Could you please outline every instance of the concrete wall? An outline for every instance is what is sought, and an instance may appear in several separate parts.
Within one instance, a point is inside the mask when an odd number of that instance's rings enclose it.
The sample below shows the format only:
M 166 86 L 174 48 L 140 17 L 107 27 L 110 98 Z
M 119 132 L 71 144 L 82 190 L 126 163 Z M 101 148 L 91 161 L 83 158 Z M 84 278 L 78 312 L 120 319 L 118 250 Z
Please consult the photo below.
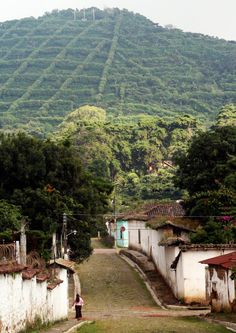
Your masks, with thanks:
M 224 311 L 229 312 L 233 311 L 236 312 L 236 290 L 235 292 L 236 285 L 236 281 L 230 278 L 232 271 L 223 268 L 210 266 L 210 267 L 206 269 L 206 286 L 207 298 L 212 307 L 212 311 L 219 312 Z
M 24 329 L 29 323 L 33 324 L 36 318 L 40 318 L 44 323 L 52 321 L 61 320 L 67 318 L 68 314 L 68 286 L 67 271 L 64 269 L 60 269 L 59 278 L 63 280 L 63 283 L 59 284 L 52 290 L 47 290 L 47 282 L 37 282 L 35 277 L 29 280 L 22 280 L 22 273 L 0 274 L 0 288 L 1 292 L 0 313 L 0 333 L 16 333 Z

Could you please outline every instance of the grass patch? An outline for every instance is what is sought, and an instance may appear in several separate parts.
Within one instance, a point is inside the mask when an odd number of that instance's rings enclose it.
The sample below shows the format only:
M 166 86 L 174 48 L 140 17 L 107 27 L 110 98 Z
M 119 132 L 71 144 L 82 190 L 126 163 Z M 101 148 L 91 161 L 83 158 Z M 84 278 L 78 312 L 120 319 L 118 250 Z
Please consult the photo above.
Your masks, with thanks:
M 91 238 L 91 245 L 93 249 L 104 248 L 108 248 L 108 246 L 104 243 L 103 243 L 101 239 L 95 238 Z
M 212 313 L 208 315 L 209 318 L 218 320 L 225 321 L 229 322 L 236 323 L 236 317 L 235 313 Z
M 27 323 L 25 329 L 22 330 L 18 333 L 39 333 L 43 330 L 46 330 L 50 328 L 56 324 L 59 323 L 66 321 L 64 320 L 60 320 L 53 322 L 51 322 L 43 323 L 40 317 L 35 318 L 35 319 L 34 323 Z
M 41 318 L 37 317 L 34 322 L 35 323 L 26 323 L 26 325 L 25 329 L 20 331 L 19 333 L 38 333 L 43 329 L 47 329 L 49 328 L 54 324 L 49 322 L 47 323 L 42 323 L 42 322 Z
M 78 333 L 133 333 L 226 333 L 230 331 L 220 325 L 214 324 L 210 324 L 197 318 L 176 318 L 170 317 L 168 318 L 121 318 L 117 320 L 99 320 L 93 324 L 84 326 L 77 330 Z

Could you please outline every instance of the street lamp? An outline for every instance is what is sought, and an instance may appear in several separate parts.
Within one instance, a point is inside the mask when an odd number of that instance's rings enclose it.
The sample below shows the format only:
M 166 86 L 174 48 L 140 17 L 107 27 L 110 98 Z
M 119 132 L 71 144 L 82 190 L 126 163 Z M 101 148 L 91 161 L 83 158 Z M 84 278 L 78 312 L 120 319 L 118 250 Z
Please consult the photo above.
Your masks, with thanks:
M 72 230 L 72 231 L 65 235 L 64 246 L 64 259 L 68 260 L 69 259 L 68 257 L 68 253 L 67 242 L 68 236 L 72 234 L 75 235 L 77 234 L 77 230 Z
M 74 230 L 72 231 L 66 235 L 66 239 L 69 235 L 73 234 L 76 235 L 77 234 L 77 230 Z

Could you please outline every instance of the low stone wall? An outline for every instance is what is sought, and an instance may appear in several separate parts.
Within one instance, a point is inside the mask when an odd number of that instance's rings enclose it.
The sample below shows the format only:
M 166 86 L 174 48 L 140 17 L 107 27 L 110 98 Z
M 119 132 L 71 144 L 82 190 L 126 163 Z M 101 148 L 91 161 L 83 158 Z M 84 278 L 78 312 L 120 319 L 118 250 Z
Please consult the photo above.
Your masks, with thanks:
M 67 269 L 59 269 L 57 283 L 51 283 L 46 279 L 40 278 L 36 275 L 32 276 L 24 277 L 23 272 L 12 272 L 0 274 L 0 288 L 1 292 L 0 313 L 0 333 L 15 333 L 19 332 L 27 327 L 27 325 L 34 324 L 35 320 L 41 320 L 42 323 L 52 322 L 64 319 L 66 319 L 68 315 L 68 286 Z

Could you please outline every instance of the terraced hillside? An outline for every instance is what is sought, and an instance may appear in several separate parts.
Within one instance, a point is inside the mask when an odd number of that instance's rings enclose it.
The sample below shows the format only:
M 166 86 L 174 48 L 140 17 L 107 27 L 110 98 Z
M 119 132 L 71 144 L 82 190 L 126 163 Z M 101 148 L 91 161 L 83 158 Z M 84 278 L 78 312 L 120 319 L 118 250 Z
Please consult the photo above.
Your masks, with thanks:
M 64 116 L 76 108 L 84 104 L 100 105 L 114 115 L 141 113 L 153 114 L 163 116 L 180 114 L 191 114 L 201 118 L 212 119 L 222 105 L 236 101 L 236 43 L 212 38 L 198 34 L 184 33 L 179 30 L 167 30 L 140 15 L 116 9 L 102 11 L 91 8 L 84 11 L 73 10 L 53 11 L 37 19 L 29 18 L 1 23 L 0 30 L 0 124 L 1 128 L 21 127 L 39 133 L 47 132 L 63 120 Z

